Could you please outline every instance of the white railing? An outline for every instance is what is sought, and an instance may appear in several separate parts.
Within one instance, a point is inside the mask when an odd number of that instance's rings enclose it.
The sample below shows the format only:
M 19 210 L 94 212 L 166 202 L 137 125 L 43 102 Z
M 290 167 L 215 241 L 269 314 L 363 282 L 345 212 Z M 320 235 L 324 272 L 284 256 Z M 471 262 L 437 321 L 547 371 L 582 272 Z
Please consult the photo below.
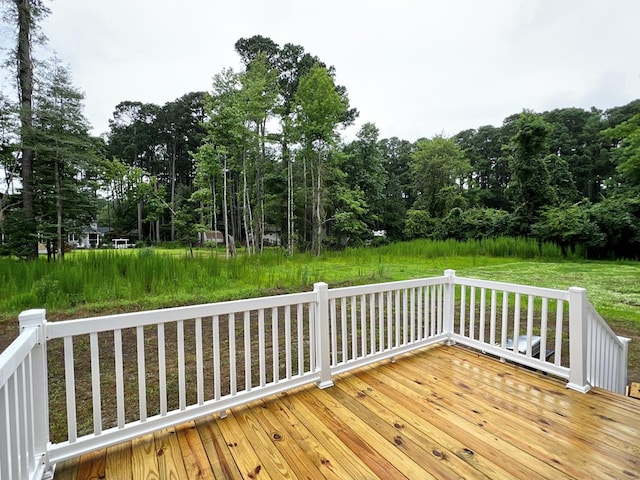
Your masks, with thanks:
M 627 363 L 629 338 L 616 336 L 609 326 L 591 304 L 586 304 L 587 318 L 586 346 L 587 352 L 586 375 L 590 385 L 619 393 L 624 393 L 627 385 Z
M 623 393 L 626 382 L 627 339 L 617 338 L 586 300 L 586 292 L 578 287 L 563 291 L 456 277 L 450 269 L 442 277 L 333 289 L 322 283 L 316 284 L 313 292 L 50 323 L 46 321 L 44 310 L 31 310 L 20 315 L 22 334 L 0 358 L 0 478 L 35 479 L 51 474 L 54 463 L 214 412 L 224 416 L 227 409 L 310 383 L 330 387 L 334 375 L 438 342 L 459 343 L 512 362 L 564 378 L 568 387 L 585 393 L 593 385 Z M 49 425 L 48 411 L 67 413 L 53 417 Z M 87 369 L 77 368 L 80 358 Z

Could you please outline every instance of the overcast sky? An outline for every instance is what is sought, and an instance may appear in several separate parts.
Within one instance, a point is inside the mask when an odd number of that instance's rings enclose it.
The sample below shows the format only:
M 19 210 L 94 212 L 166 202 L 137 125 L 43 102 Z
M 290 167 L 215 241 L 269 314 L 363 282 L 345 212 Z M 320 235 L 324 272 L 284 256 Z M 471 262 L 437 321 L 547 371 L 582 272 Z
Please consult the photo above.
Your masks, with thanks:
M 191 91 L 210 90 L 212 76 L 226 67 L 241 67 L 233 46 L 237 39 L 258 34 L 269 37 L 279 44 L 294 43 L 336 68 L 337 82 L 347 87 L 350 103 L 361 112 L 356 126 L 345 133 L 351 138 L 359 125 L 370 120 L 379 127 L 382 138 L 395 136 L 412 141 L 442 133 L 450 137 L 462 130 L 489 124 L 499 126 L 504 118 L 525 108 L 541 111 L 562 107 L 609 108 L 640 98 L 640 33 L 640 1 L 636 0 L 390 0 L 227 0 L 54 0 L 49 3 L 52 13 L 43 25 L 50 47 L 71 68 L 75 85 L 85 93 L 86 114 L 97 135 L 106 131 L 116 103 L 126 100 L 163 104 Z

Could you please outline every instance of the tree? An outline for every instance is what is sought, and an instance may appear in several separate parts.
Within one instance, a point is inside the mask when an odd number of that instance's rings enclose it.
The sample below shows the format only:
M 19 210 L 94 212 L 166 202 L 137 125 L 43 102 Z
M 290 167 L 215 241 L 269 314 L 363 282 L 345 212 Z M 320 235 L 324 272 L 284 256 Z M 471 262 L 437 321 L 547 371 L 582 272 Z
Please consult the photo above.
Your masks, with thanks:
M 298 107 L 296 111 L 296 130 L 303 143 L 303 154 L 310 160 L 312 187 L 312 249 L 317 255 L 321 254 L 324 231 L 325 209 L 323 182 L 327 159 L 331 148 L 335 145 L 337 125 L 345 118 L 345 113 L 349 107 L 347 98 L 339 94 L 331 76 L 327 70 L 319 65 L 314 65 L 308 74 L 301 78 L 296 96 Z
M 616 146 L 613 152 L 613 157 L 617 164 L 617 169 L 620 175 L 621 182 L 631 187 L 640 187 L 640 113 L 636 115 L 612 128 L 605 130 L 604 135 L 614 141 Z
M 417 141 L 412 157 L 411 170 L 413 178 L 413 187 L 415 198 L 414 209 L 421 209 L 427 211 L 432 218 L 443 218 L 451 208 L 464 206 L 463 189 L 463 179 L 471 167 L 453 138 L 447 139 L 441 136 L 437 136 L 432 139 L 422 139 Z
M 49 9 L 42 0 L 4 0 L 8 6 L 7 17 L 16 27 L 17 33 L 16 50 L 15 48 L 17 70 L 18 88 L 20 103 L 20 131 L 21 151 L 20 158 L 22 191 L 21 195 L 22 227 L 14 234 L 20 236 L 25 246 L 25 253 L 27 258 L 32 259 L 37 258 L 38 253 L 34 201 L 33 181 L 34 161 L 31 136 L 33 124 L 33 87 L 34 83 L 32 49 L 34 41 L 44 39 L 39 35 L 38 22 L 48 15 Z
M 597 224 L 590 219 L 589 210 L 591 206 L 587 203 L 578 203 L 571 205 L 564 204 L 560 206 L 547 208 L 542 211 L 539 219 L 532 227 L 532 232 L 541 242 L 554 242 L 559 245 L 564 256 L 570 251 L 574 251 L 577 244 L 586 247 L 600 247 L 604 244 L 605 236 L 599 229 Z
M 551 180 L 545 159 L 547 150 L 547 139 L 550 127 L 541 116 L 525 110 L 518 118 L 516 122 L 516 131 L 507 148 L 511 155 L 510 164 L 512 175 L 512 181 L 510 187 L 515 206 L 516 215 L 519 220 L 522 234 L 529 235 L 530 226 L 535 223 L 543 207 L 557 205 L 557 198 L 555 190 L 551 187 Z
M 58 256 L 63 257 L 67 233 L 78 233 L 95 219 L 97 214 L 96 199 L 97 184 L 96 180 L 97 166 L 97 155 L 94 142 L 88 134 L 89 125 L 83 114 L 83 94 L 73 87 L 69 70 L 61 65 L 54 58 L 54 63 L 49 69 L 46 82 L 36 96 L 32 137 L 36 163 L 34 170 L 34 191 L 36 198 L 34 205 L 40 238 L 48 242 L 55 241 L 55 249 Z

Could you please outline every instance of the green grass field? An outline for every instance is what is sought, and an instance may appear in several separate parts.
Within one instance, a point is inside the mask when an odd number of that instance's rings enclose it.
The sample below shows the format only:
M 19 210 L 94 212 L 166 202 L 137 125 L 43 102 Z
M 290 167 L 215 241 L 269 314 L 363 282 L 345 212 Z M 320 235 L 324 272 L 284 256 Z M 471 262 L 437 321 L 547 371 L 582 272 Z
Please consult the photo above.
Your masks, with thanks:
M 519 239 L 498 239 L 473 242 L 436 241 L 416 241 L 373 248 L 351 249 L 339 252 L 328 252 L 320 258 L 304 254 L 289 256 L 279 249 L 270 250 L 261 255 L 242 256 L 226 261 L 223 251 L 194 250 L 194 254 L 182 249 L 160 249 L 81 251 L 69 253 L 63 262 L 49 263 L 42 259 L 30 263 L 0 257 L 0 348 L 4 349 L 17 333 L 17 317 L 20 311 L 31 308 L 46 308 L 50 320 L 69 319 L 111 313 L 143 310 L 310 290 L 314 282 L 325 281 L 331 286 L 363 284 L 435 276 L 450 268 L 462 276 L 562 289 L 574 286 L 586 287 L 588 298 L 618 334 L 631 337 L 630 377 L 640 382 L 640 262 L 599 262 L 562 258 L 557 246 Z

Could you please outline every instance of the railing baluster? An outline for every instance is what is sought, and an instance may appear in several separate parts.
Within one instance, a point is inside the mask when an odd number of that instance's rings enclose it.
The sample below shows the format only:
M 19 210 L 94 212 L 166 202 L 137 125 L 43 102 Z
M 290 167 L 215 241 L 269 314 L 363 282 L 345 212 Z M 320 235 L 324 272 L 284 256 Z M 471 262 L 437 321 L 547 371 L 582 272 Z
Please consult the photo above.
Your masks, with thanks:
M 481 288 L 480 293 L 480 301 L 479 324 L 479 341 L 484 342 L 485 340 L 485 334 L 486 312 L 486 288 Z
M 401 329 L 400 318 L 401 320 L 401 312 L 400 299 L 401 293 L 399 289 L 395 289 L 395 327 L 394 325 L 395 330 L 395 342 L 394 346 L 397 347 L 401 345 L 400 337 Z
M 24 453 L 20 457 L 20 471 L 26 474 L 29 470 L 28 466 L 28 462 L 30 458 L 29 452 L 28 433 L 27 410 L 28 403 L 30 399 L 26 397 L 25 384 L 25 376 L 26 362 L 23 362 L 18 368 L 15 375 L 16 383 L 16 405 L 17 409 L 16 416 L 16 422 L 18 427 L 19 439 L 19 451 Z
M 497 306 L 497 292 L 495 289 L 491 289 L 491 296 L 490 319 L 490 338 L 489 343 L 494 346 L 496 340 Z
M 291 317 L 291 306 L 287 305 L 285 308 L 285 352 L 286 374 L 286 379 L 290 379 L 292 376 L 292 340 Z
M 381 292 L 377 294 L 378 302 L 378 330 L 379 330 L 378 334 L 379 350 L 380 352 L 384 351 L 385 347 L 384 342 L 385 335 L 384 326 L 384 294 Z
M 335 367 L 338 363 L 338 339 L 336 309 L 336 299 L 330 299 L 329 304 L 330 317 L 331 341 L 331 365 Z
M 157 339 L 158 361 L 159 378 L 160 414 L 163 417 L 167 415 L 167 393 L 166 370 L 165 338 L 165 324 L 160 322 L 157 326 Z
M 376 333 L 375 300 L 375 294 L 369 294 L 369 320 L 370 342 L 370 353 L 375 355 L 376 351 Z
M 297 308 L 297 330 L 298 352 L 298 375 L 303 375 L 304 371 L 304 348 L 303 325 L 303 305 L 298 303 Z
M 317 350 L 318 346 L 317 335 L 317 328 L 316 323 L 318 320 L 316 317 L 316 309 L 314 304 L 307 304 L 308 318 L 308 323 L 309 355 L 308 354 L 309 362 L 309 372 L 313 372 L 316 371 L 317 363 Z
M 146 366 L 145 361 L 144 338 L 144 327 L 138 326 L 136 329 L 136 343 L 138 367 L 138 391 L 139 413 L 139 418 L 142 423 L 147 420 L 146 384 Z
M 467 308 L 466 304 L 467 300 L 467 287 L 464 285 L 460 285 L 460 295 L 459 316 L 459 331 L 458 333 L 462 336 L 467 336 L 466 329 L 466 314 Z
M 357 349 L 357 334 L 358 336 L 357 327 L 357 312 L 356 297 L 352 295 L 351 300 L 351 315 L 350 313 L 351 319 L 351 344 L 352 354 L 351 358 L 355 360 L 358 356 Z
M 34 408 L 34 363 L 33 354 L 29 353 L 25 359 L 24 365 L 25 367 L 23 384 L 24 388 L 23 393 L 25 405 L 24 407 L 25 421 L 25 432 L 27 439 L 27 458 L 33 460 L 39 453 L 36 448 L 35 416 L 41 417 L 42 413 Z
M 475 305 L 476 287 L 471 287 L 470 292 L 469 309 L 470 307 L 469 316 L 469 338 L 475 339 Z
M 6 384 L 0 388 L 0 431 L 5 433 L 4 437 L 0 439 L 0 478 L 7 479 L 11 478 L 12 470 L 12 461 L 15 456 L 12 450 L 13 442 L 10 434 L 9 421 L 10 417 L 9 408 L 10 402 L 8 398 L 9 394 L 8 384 Z
M 506 348 L 506 345 L 508 333 L 508 300 L 509 296 L 506 291 L 502 291 L 502 312 L 501 335 L 501 348 Z
M 403 333 L 402 338 L 402 344 L 405 345 L 409 342 L 409 322 L 408 299 L 408 290 L 403 288 L 401 292 L 402 298 L 402 329 Z
M 279 381 L 280 377 L 279 368 L 280 370 L 279 345 L 279 330 L 278 311 L 278 307 L 273 307 L 271 310 L 272 340 L 272 354 L 273 382 L 276 383 Z
M 75 442 L 77 438 L 76 406 L 75 385 L 74 359 L 73 348 L 73 338 L 69 336 L 64 338 L 65 379 L 66 393 L 67 417 L 67 422 L 68 438 L 69 442 Z
M 229 374 L 230 384 L 230 395 L 234 397 L 237 393 L 237 375 L 236 352 L 236 336 L 235 313 L 230 313 L 228 317 L 229 352 L 229 366 L 230 370 Z
M 11 479 L 16 478 L 20 478 L 20 471 L 21 465 L 19 461 L 21 452 L 20 447 L 20 431 L 17 420 L 17 406 L 18 402 L 17 393 L 17 370 L 8 380 L 6 385 L 8 409 L 7 415 L 9 436 L 9 441 L 11 444 L 11 448 L 15 453 L 11 453 L 11 463 L 10 474 L 7 478 Z
M 195 320 L 196 366 L 196 376 L 197 398 L 197 404 L 201 406 L 204 402 L 204 370 L 202 335 L 202 318 L 198 316 Z
M 178 365 L 178 379 L 179 401 L 179 410 L 182 411 L 186 409 L 186 385 L 185 362 L 184 330 L 184 320 L 179 320 L 176 325 L 177 329 L 177 343 Z
M 547 342 L 548 318 L 548 298 L 543 296 L 542 301 L 541 311 L 540 346 L 540 354 L 539 359 L 545 361 L 546 361 Z
M 393 327 L 392 323 L 393 319 L 393 310 L 392 295 L 391 291 L 387 291 L 386 295 L 387 331 L 387 343 L 386 348 L 390 350 L 394 346 L 392 341 L 393 337 Z
M 521 296 L 518 292 L 515 295 L 515 300 L 514 313 L 513 340 L 512 344 L 514 353 L 519 353 L 518 344 L 518 340 L 520 333 L 520 320 L 521 314 L 520 310 L 521 306 Z
M 252 387 L 252 362 L 251 339 L 250 312 L 245 310 L 243 317 L 244 323 L 244 355 L 245 377 L 245 391 L 251 391 Z
M 527 337 L 526 354 L 528 357 L 532 357 L 532 343 L 533 327 L 534 305 L 534 299 L 533 295 L 529 295 L 527 302 L 527 328 L 526 332 Z
M 219 400 L 221 397 L 221 355 L 219 314 L 212 317 L 212 344 L 213 352 L 214 396 L 214 400 Z
M 115 366 L 116 390 L 117 427 L 120 429 L 124 428 L 125 422 L 124 390 L 123 363 L 122 340 L 122 331 L 119 329 L 114 329 L 114 344 Z
M 409 297 L 410 309 L 409 313 L 410 321 L 410 340 L 412 343 L 416 341 L 416 310 L 415 303 L 416 299 L 415 288 L 411 288 L 409 293 L 410 293 Z
M 368 337 L 367 332 L 367 327 L 366 320 L 367 316 L 366 305 L 366 295 L 360 295 L 360 332 L 360 336 L 361 356 L 366 358 L 367 354 L 367 341 Z
M 260 386 L 263 387 L 266 385 L 266 361 L 265 328 L 265 320 L 264 309 L 258 309 L 258 338 L 259 350 L 258 354 L 259 358 L 259 376 Z
M 90 334 L 91 375 L 92 381 L 92 394 L 93 416 L 94 434 L 97 435 L 101 434 L 102 430 L 101 399 L 100 369 L 99 356 L 98 334 L 94 332 Z
M 342 343 L 342 362 L 345 363 L 348 361 L 348 329 L 347 306 L 347 302 L 346 298 L 340 298 L 341 314 L 341 321 Z
M 564 300 L 558 300 L 556 307 L 556 316 L 555 339 L 555 347 L 554 345 L 555 353 L 554 352 L 555 359 L 554 363 L 557 367 L 561 365 L 562 351 L 563 327 L 563 318 Z
M 417 321 L 416 327 L 417 339 L 420 340 L 426 338 L 423 325 L 424 325 L 423 310 L 423 288 L 419 287 L 417 290 L 417 297 L 416 301 L 417 311 L 416 315 Z

